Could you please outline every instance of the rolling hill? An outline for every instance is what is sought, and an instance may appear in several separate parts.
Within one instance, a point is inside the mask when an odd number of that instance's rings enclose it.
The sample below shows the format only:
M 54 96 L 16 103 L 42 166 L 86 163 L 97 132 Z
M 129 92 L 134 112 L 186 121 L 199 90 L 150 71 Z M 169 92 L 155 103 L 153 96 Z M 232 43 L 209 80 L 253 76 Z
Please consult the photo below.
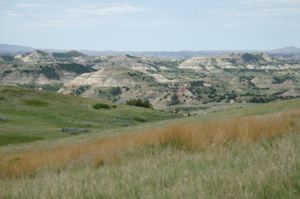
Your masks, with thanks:
M 92 132 L 123 127 L 134 126 L 138 124 L 156 121 L 157 120 L 163 120 L 174 117 L 181 117 L 177 115 L 150 109 L 117 104 L 69 95 L 65 95 L 53 92 L 43 91 L 4 85 L 0 85 L 0 117 L 6 119 L 6 122 L 1 122 L 0 136 L 1 140 L 0 145 L 4 145 L 14 143 L 26 141 L 31 141 L 43 139 L 57 139 L 71 136 L 67 133 L 61 132 L 61 127 L 78 128 L 87 128 Z M 108 104 L 111 108 L 109 109 L 94 109 L 93 106 L 98 103 Z
M 61 196 L 68 198 L 77 198 L 108 197 L 115 198 L 124 197 L 133 198 L 146 196 L 150 198 L 165 197 L 176 197 L 229 198 L 261 198 L 265 197 L 280 198 L 296 198 L 300 195 L 299 182 L 299 161 L 300 155 L 298 145 L 300 139 L 298 127 L 300 99 L 265 104 L 246 108 L 210 113 L 203 115 L 166 120 L 168 114 L 153 110 L 119 105 L 115 108 L 93 110 L 92 105 L 99 101 L 49 92 L 0 85 L 0 139 L 10 145 L 0 146 L 0 196 L 4 198 L 13 197 L 27 197 L 31 198 Z M 125 127 L 119 122 L 132 118 L 132 114 L 139 118 L 152 116 L 151 121 Z M 90 132 L 71 135 L 67 132 L 61 132 L 61 126 L 88 128 Z M 119 121 L 112 125 L 107 120 L 112 117 Z M 82 125 L 88 122 L 91 126 Z

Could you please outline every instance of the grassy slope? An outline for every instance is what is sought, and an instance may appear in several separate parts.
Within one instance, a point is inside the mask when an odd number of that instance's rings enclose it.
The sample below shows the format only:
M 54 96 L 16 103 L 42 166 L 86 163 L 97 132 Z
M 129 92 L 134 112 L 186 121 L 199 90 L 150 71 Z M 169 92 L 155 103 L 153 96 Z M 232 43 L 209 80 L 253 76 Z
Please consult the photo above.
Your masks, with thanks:
M 300 194 L 300 153 L 299 149 L 300 135 L 296 134 L 283 137 L 278 137 L 247 145 L 236 144 L 220 150 L 213 148 L 190 151 L 179 150 L 169 145 L 164 147 L 159 146 L 134 149 L 123 151 L 121 161 L 117 164 L 97 167 L 91 166 L 88 162 L 79 164 L 74 161 L 61 170 L 46 169 L 38 173 L 35 177 L 29 178 L 25 176 L 18 179 L 0 179 L 0 196 L 6 198 L 26 197 L 33 198 L 43 197 L 48 198 L 54 197 L 79 198 L 118 198 L 122 197 L 129 198 L 227 198 L 298 198 Z M 50 145 L 81 142 L 101 135 L 123 133 L 130 131 L 136 131 L 158 127 L 164 127 L 174 124 L 213 119 L 219 119 L 252 115 L 257 115 L 282 111 L 291 109 L 300 108 L 300 99 L 292 100 L 266 104 L 197 116 L 156 122 L 120 129 L 108 129 L 102 132 L 95 129 L 95 133 L 75 136 L 68 138 L 1 147 L 6 152 L 31 148 L 39 148 L 43 145 Z M 59 127 L 49 122 L 45 122 L 44 126 L 58 129 Z M 68 121 L 67 124 L 73 124 L 80 125 L 83 121 L 76 118 L 75 122 Z M 69 97 L 74 105 L 82 98 Z M 94 101 L 89 100 L 83 104 L 92 105 Z M 6 118 L 10 120 L 14 118 L 12 114 Z M 1 106 L 0 113 L 4 112 Z
M 0 116 L 5 117 L 8 122 L 1 122 L 0 137 L 2 136 L 2 142 L 5 138 L 17 141 L 11 143 L 25 142 L 27 137 L 29 142 L 35 139 L 47 139 L 69 137 L 69 134 L 60 132 L 61 127 L 65 127 L 90 128 L 90 131 L 94 132 L 96 131 L 100 133 L 106 129 L 110 129 L 119 127 L 123 127 L 123 120 L 118 122 L 107 122 L 108 119 L 113 120 L 117 115 L 127 120 L 132 120 L 132 118 L 128 118 L 128 116 L 134 116 L 136 118 L 152 116 L 152 120 L 163 119 L 157 115 L 166 115 L 166 113 L 162 113 L 154 110 L 123 105 L 118 104 L 116 108 L 104 109 L 95 110 L 92 106 L 100 101 L 68 95 L 59 94 L 52 92 L 40 91 L 8 86 L 0 86 L 0 96 L 2 100 L 0 100 Z M 32 103 L 26 104 L 26 101 L 33 102 L 30 100 L 38 100 L 38 104 Z M 84 126 L 83 123 L 88 123 L 92 126 Z M 107 103 L 110 105 L 115 105 L 112 103 Z

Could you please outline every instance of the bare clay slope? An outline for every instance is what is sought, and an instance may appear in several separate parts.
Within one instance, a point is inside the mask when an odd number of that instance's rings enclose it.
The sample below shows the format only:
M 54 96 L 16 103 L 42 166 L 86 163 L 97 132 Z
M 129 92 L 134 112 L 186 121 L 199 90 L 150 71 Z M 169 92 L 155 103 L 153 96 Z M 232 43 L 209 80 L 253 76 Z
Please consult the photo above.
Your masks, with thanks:
M 267 53 L 228 53 L 218 56 L 209 56 L 211 57 L 203 56 L 199 56 L 191 58 L 180 64 L 179 68 L 184 69 L 193 69 L 203 71 L 209 71 L 221 69 L 235 68 L 254 69 L 265 69 L 280 70 L 300 68 L 299 62 L 289 62 L 274 58 L 270 57 Z

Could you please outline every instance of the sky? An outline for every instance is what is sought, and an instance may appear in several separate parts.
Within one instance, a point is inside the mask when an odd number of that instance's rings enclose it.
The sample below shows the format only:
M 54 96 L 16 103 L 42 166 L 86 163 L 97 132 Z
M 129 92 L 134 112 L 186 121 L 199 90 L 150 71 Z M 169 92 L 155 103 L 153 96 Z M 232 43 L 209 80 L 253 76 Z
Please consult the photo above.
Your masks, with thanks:
M 300 0 L 138 0 L 87 0 L 83 1 L 71 0 L 0 0 L 0 44 L 21 45 L 44 49 L 62 49 L 108 51 L 152 51 L 211 50 L 270 50 L 290 46 L 300 47 Z

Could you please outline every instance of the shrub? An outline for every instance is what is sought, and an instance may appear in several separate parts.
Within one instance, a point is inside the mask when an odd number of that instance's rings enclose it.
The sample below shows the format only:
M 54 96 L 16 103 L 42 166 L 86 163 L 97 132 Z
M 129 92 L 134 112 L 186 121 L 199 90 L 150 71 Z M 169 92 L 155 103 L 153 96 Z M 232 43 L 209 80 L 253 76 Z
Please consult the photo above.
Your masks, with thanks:
M 131 99 L 128 101 L 126 101 L 127 106 L 128 105 L 142 107 L 147 108 L 151 108 L 153 107 L 151 103 L 150 104 L 149 100 L 144 101 L 139 98 L 137 99 Z
M 126 117 L 130 119 L 134 118 L 134 115 L 130 115 L 128 116 Z
M 89 123 L 85 123 L 82 125 L 87 126 L 91 126 L 91 124 Z
M 190 83 L 191 87 L 202 87 L 204 82 L 202 81 L 191 81 Z
M 108 104 L 98 103 L 92 106 L 94 107 L 92 108 L 96 109 L 100 109 L 101 108 L 106 109 L 110 109 L 110 106 Z
M 73 135 L 71 134 L 85 133 L 89 132 L 89 129 L 84 129 L 76 128 L 62 127 L 61 132 L 69 132 L 69 134 L 70 134 Z
M 178 100 L 178 95 L 177 94 L 173 94 L 171 98 L 173 100 L 168 104 L 171 105 L 176 105 L 180 103 L 180 100 Z
M 147 122 L 146 118 L 144 117 L 134 117 L 133 120 L 140 122 Z
M 153 118 L 154 117 L 148 116 L 146 118 L 147 121 L 151 121 Z
M 8 122 L 7 121 L 5 117 L 0 117 L 0 121 Z
M 123 122 L 123 126 L 130 126 L 130 123 L 125 122 L 124 124 Z

